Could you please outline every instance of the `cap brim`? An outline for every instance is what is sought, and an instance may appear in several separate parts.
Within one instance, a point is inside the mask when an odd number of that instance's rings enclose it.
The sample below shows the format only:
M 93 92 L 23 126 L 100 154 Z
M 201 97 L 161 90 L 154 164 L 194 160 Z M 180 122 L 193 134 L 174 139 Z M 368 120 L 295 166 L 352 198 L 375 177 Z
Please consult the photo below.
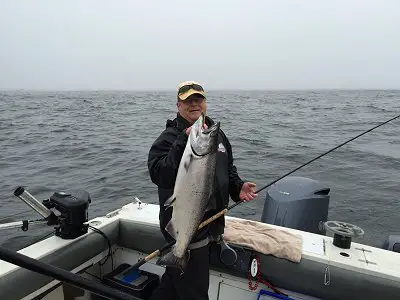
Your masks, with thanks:
M 205 99 L 205 93 L 203 92 L 192 89 L 190 89 L 190 90 L 182 94 L 178 95 L 179 99 L 183 101 L 187 99 L 190 96 L 196 94 L 198 94 L 204 97 Z

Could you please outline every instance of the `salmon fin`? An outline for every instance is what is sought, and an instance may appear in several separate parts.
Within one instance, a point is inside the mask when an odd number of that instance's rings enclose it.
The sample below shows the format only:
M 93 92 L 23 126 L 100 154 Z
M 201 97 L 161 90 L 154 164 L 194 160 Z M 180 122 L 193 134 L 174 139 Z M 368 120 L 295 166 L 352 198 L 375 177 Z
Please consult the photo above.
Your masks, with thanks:
M 191 163 L 193 159 L 193 155 L 191 153 L 188 158 L 184 163 L 183 165 L 185 170 L 188 171 Z
M 169 198 L 168 198 L 164 204 L 165 209 L 169 209 L 167 208 L 172 207 L 176 199 L 176 197 L 177 196 L 173 195 Z

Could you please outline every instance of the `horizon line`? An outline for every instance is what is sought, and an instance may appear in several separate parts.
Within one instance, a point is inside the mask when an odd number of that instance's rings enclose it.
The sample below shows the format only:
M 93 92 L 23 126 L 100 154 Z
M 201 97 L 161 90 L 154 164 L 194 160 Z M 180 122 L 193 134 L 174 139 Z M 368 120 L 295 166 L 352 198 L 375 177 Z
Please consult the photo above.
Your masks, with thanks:
M 204 89 L 208 92 L 235 92 L 258 91 L 400 91 L 400 87 L 398 88 L 216 88 Z M 97 91 L 106 92 L 165 92 L 171 92 L 176 93 L 176 89 L 126 89 L 118 88 L 120 89 L 110 88 L 94 88 L 76 89 L 72 89 L 32 88 L 0 88 L 1 92 L 17 91 L 40 92 L 93 92 Z

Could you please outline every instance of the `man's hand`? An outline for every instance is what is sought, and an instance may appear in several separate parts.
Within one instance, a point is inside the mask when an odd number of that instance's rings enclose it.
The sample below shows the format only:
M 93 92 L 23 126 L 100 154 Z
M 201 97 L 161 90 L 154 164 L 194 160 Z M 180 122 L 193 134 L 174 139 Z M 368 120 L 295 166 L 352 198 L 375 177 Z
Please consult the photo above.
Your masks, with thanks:
M 190 131 L 192 126 L 191 126 L 186 129 L 186 133 L 189 137 Z M 204 127 L 203 125 L 204 129 L 206 129 L 208 128 L 207 124 L 204 123 Z
M 259 194 L 255 194 L 255 190 L 256 184 L 251 182 L 245 182 L 242 187 L 239 196 L 240 200 L 244 201 L 245 202 L 250 201 L 257 197 L 258 195 Z

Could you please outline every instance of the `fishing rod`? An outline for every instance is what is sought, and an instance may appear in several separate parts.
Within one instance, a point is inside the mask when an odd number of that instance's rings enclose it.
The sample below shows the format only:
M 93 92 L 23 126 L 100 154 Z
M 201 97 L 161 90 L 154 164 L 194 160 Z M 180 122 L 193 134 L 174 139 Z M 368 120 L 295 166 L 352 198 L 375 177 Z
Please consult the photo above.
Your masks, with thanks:
M 356 136 L 323 153 L 285 174 L 266 185 L 259 189 L 255 191 L 255 195 L 278 181 L 300 169 L 314 161 L 341 147 L 350 142 L 369 132 L 400 117 L 400 114 L 394 117 Z M 176 241 L 171 241 L 160 249 L 158 249 L 142 259 L 139 260 L 132 268 L 139 268 L 139 267 L 153 258 L 161 254 L 161 253 L 174 245 Z M 230 206 L 221 211 L 209 218 L 204 221 L 199 225 L 198 230 L 199 230 L 210 223 L 214 221 L 223 215 L 228 211 L 245 201 L 239 200 Z

